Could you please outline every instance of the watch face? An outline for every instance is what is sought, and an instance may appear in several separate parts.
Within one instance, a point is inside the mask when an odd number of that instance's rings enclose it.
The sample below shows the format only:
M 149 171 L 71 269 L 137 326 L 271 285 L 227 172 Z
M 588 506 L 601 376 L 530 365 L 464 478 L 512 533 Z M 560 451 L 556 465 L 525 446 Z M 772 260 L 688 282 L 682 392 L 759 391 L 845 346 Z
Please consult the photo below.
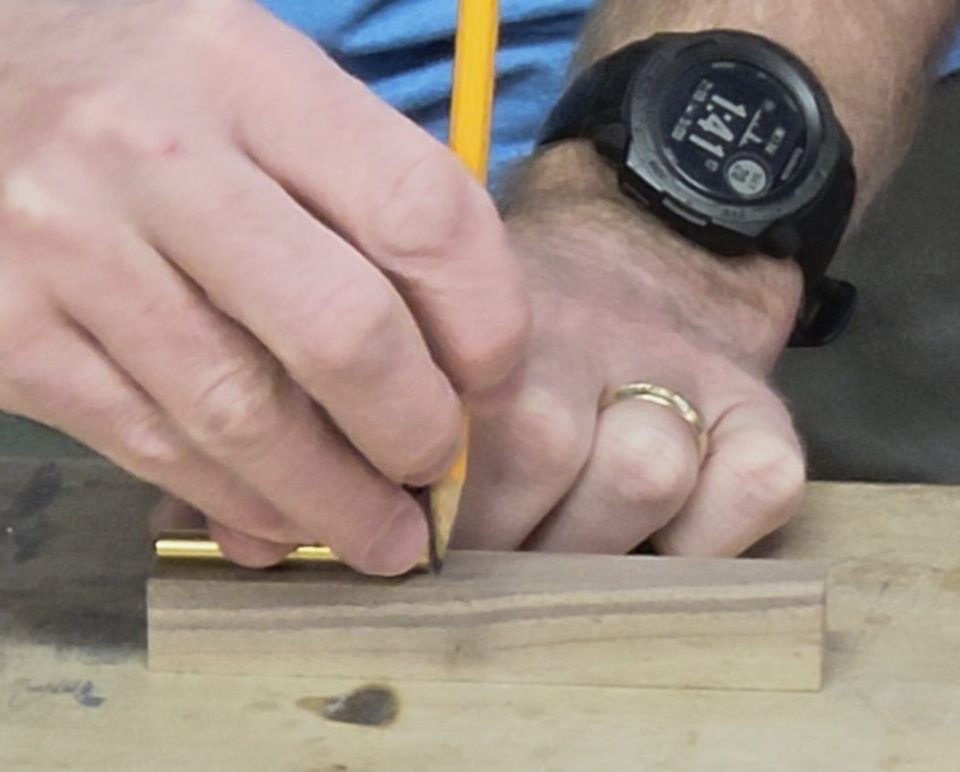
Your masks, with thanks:
M 683 73 L 664 100 L 660 121 L 666 157 L 683 178 L 699 191 L 713 198 L 736 203 L 754 202 L 776 196 L 797 181 L 807 148 L 806 124 L 797 102 L 776 78 L 752 65 L 731 60 L 700 63 Z

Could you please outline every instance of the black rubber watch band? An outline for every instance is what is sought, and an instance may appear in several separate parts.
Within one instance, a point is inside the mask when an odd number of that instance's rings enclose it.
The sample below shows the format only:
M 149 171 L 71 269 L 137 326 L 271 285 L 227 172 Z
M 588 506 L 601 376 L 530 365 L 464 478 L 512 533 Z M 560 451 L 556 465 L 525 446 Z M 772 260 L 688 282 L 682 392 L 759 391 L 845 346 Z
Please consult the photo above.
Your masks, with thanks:
M 822 196 L 822 201 L 831 202 L 829 206 L 814 206 L 802 217 L 798 230 L 806 236 L 794 255 L 804 274 L 804 298 L 789 345 L 793 347 L 814 347 L 828 344 L 838 337 L 848 325 L 856 306 L 857 292 L 854 286 L 848 282 L 826 277 L 826 271 L 838 249 L 848 225 L 856 193 L 856 178 L 851 166 L 840 166 Z
M 647 40 L 625 46 L 578 77 L 550 115 L 539 135 L 538 145 L 543 146 L 566 140 L 591 139 L 603 156 L 613 162 L 621 162 L 629 142 L 627 118 L 624 114 L 624 99 L 639 62 L 652 47 Z

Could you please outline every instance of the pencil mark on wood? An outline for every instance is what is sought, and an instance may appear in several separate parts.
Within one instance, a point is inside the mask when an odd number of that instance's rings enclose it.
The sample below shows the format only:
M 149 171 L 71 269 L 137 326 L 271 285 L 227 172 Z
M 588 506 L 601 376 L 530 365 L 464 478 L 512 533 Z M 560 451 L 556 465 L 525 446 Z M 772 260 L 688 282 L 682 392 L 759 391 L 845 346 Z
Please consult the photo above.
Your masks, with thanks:
M 93 708 L 100 707 L 107 699 L 96 694 L 93 682 L 89 680 L 60 680 L 55 682 L 35 683 L 27 683 L 24 687 L 25 692 L 56 695 L 71 695 L 76 702 L 84 707 Z

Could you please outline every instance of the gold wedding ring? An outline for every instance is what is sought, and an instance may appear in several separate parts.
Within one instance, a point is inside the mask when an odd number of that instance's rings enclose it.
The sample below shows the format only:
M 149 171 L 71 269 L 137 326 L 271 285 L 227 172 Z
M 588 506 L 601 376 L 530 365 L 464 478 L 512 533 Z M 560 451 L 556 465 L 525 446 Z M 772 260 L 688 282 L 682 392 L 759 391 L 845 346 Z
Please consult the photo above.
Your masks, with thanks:
M 698 450 L 701 464 L 705 457 L 708 447 L 708 433 L 701 415 L 682 395 L 668 388 L 647 382 L 633 382 L 625 385 L 617 389 L 611 398 L 604 403 L 603 407 L 606 408 L 618 402 L 635 399 L 658 405 L 672 410 L 676 413 L 685 421 L 692 431 Z

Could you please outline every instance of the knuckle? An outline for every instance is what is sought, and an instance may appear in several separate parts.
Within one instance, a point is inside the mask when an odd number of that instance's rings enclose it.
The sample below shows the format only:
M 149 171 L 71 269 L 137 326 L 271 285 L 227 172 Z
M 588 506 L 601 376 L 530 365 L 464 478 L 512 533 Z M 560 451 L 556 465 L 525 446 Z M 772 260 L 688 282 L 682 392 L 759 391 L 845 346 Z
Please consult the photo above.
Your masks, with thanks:
M 220 454 L 232 455 L 263 452 L 265 444 L 274 439 L 281 420 L 280 412 L 281 380 L 277 371 L 265 363 L 245 358 L 239 358 L 224 366 L 210 378 L 198 392 L 186 417 L 185 430 L 200 446 Z
M 290 369 L 306 379 L 308 383 L 326 383 L 332 380 L 357 380 L 372 376 L 386 357 L 398 320 L 397 300 L 387 282 L 362 281 L 351 283 L 315 305 L 316 309 L 305 327 L 312 334 L 303 338 L 288 356 Z
M 73 95 L 64 107 L 59 127 L 64 138 L 76 148 L 85 148 L 89 151 L 102 150 L 129 160 L 133 158 L 171 157 L 181 152 L 183 143 L 180 134 L 155 103 L 146 99 L 140 90 L 123 81 L 93 87 L 88 91 Z
M 410 159 L 384 188 L 373 231 L 371 250 L 394 258 L 417 257 L 448 257 L 448 253 L 457 243 L 464 228 L 480 215 L 487 216 L 494 224 L 498 221 L 484 192 L 455 160 L 439 148 L 431 146 Z
M 620 500 L 635 506 L 650 506 L 666 504 L 685 497 L 694 482 L 696 471 L 690 449 L 683 438 L 671 433 L 643 430 L 619 435 L 612 440 L 604 459 L 609 487 Z
M 740 487 L 748 501 L 745 511 L 755 512 L 767 518 L 771 525 L 782 525 L 791 518 L 805 490 L 806 470 L 803 455 L 797 446 L 778 438 L 767 437 L 749 442 L 732 461 L 735 478 L 739 481 Z
M 460 346 L 459 361 L 456 371 L 462 374 L 459 385 L 468 393 L 477 393 L 493 387 L 503 381 L 521 361 L 529 339 L 531 320 L 527 304 L 519 293 L 515 301 L 502 304 L 498 317 L 489 325 L 485 325 L 482 337 L 472 342 L 465 342 Z
M 579 473 L 589 448 L 589 434 L 580 430 L 579 424 L 569 406 L 552 393 L 544 389 L 535 389 L 524 395 L 520 404 L 509 417 L 514 453 L 510 465 L 519 478 L 532 483 L 553 483 L 571 479 Z
M 166 424 L 160 414 L 150 411 L 127 417 L 121 421 L 117 433 L 121 463 L 130 471 L 152 482 L 157 482 L 165 476 L 165 472 L 180 465 L 184 458 L 184 450 L 175 433 Z
M 26 233 L 33 233 L 38 225 L 56 228 L 56 222 L 62 217 L 64 208 L 57 195 L 51 189 L 27 163 L 18 167 L 10 169 L 3 175 L 0 197 L 0 224 L 7 241 L 22 236 Z

